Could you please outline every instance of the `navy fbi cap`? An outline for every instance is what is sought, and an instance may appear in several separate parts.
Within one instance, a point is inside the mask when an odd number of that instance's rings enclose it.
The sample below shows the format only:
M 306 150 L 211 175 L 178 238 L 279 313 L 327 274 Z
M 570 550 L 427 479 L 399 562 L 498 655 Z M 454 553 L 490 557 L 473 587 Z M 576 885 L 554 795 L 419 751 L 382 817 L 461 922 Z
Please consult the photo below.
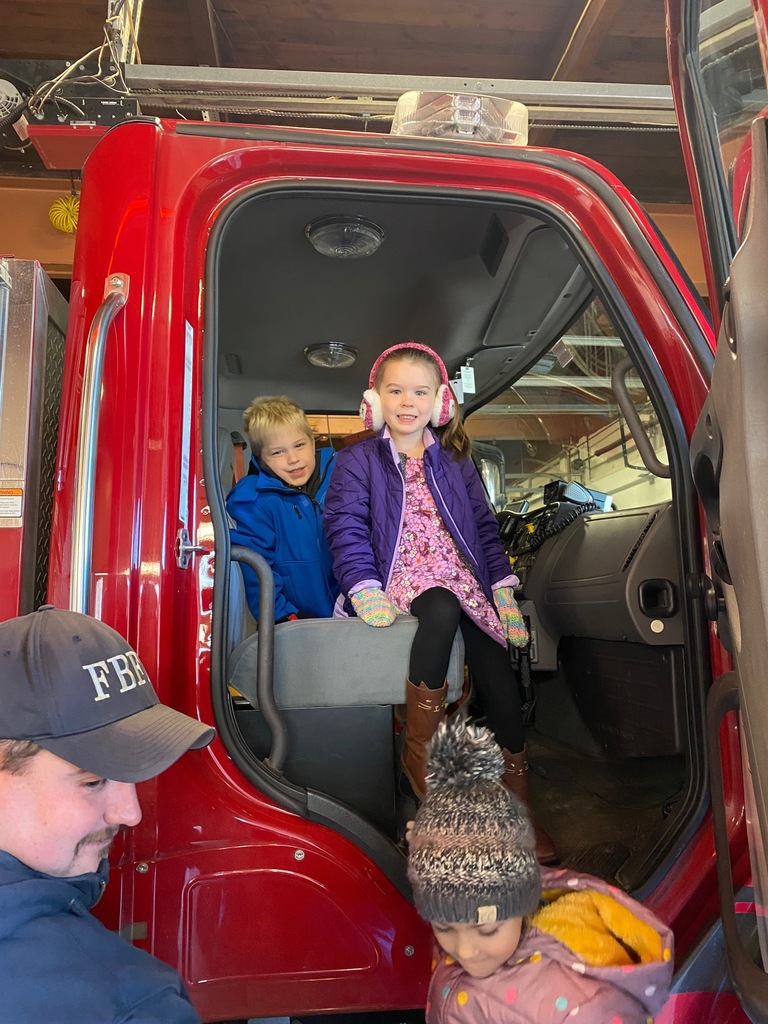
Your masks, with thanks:
M 215 729 L 160 703 L 139 657 L 122 636 L 103 622 L 82 614 L 45 605 L 35 612 L 0 623 L 0 739 L 29 740 L 87 772 L 118 781 L 141 782 L 161 773 L 186 751 L 204 747 L 213 740 Z

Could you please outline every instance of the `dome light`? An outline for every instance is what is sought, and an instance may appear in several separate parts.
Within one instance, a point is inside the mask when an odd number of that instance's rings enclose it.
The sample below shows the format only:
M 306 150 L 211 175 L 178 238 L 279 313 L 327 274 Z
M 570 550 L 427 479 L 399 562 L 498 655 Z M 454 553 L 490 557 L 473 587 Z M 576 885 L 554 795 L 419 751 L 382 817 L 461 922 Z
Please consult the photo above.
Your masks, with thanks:
M 312 345 L 305 348 L 304 353 L 309 362 L 315 366 L 331 369 L 343 369 L 353 365 L 359 354 L 358 349 L 340 342 L 326 342 Z
M 321 254 L 332 257 L 349 259 L 369 256 L 376 252 L 386 237 L 384 229 L 374 222 L 361 217 L 336 215 L 318 219 L 308 224 L 305 229 L 306 236 L 315 249 Z

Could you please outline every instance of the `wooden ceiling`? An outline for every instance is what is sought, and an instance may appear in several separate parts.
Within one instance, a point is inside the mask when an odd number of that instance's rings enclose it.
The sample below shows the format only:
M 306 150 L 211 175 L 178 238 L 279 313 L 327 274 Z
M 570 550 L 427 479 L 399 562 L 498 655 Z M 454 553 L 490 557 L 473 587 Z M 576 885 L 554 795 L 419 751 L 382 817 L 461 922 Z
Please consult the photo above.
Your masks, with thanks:
M 408 76 L 428 76 L 648 85 L 667 85 L 664 13 L 662 0 L 299 0 L 143 0 L 137 38 L 140 60 L 143 65 L 170 65 Z M 678 135 L 674 126 L 588 127 L 536 126 L 533 117 L 530 144 L 578 151 L 608 166 L 644 203 L 685 203 L 690 201 Z M 76 61 L 102 42 L 109 0 L 14 0 L 4 5 L 0 43 L 0 78 L 4 59 Z M 276 123 L 337 125 L 337 121 L 281 116 Z M 37 172 L 32 158 L 21 168 L 18 155 L 12 174 Z M 11 173 L 8 151 L 0 150 L 0 176 Z M 176 116 L 162 105 L 149 108 L 142 101 L 142 111 Z M 364 130 L 367 124 L 346 119 L 342 127 Z

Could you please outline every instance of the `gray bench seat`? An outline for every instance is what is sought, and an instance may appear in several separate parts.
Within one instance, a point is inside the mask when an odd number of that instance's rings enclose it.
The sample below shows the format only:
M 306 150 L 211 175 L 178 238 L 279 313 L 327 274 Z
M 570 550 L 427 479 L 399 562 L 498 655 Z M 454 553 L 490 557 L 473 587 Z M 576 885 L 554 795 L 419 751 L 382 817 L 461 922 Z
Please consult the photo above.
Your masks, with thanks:
M 285 622 L 275 625 L 274 660 L 274 689 L 276 706 L 281 709 L 391 705 L 405 703 L 405 685 L 410 649 L 417 625 L 416 617 L 403 615 L 387 628 L 371 628 L 357 618 L 307 619 Z M 245 638 L 232 652 L 227 665 L 228 683 L 258 709 L 256 685 L 258 634 Z M 460 630 L 454 639 L 448 671 L 448 701 L 457 699 L 462 689 L 464 669 L 464 647 Z

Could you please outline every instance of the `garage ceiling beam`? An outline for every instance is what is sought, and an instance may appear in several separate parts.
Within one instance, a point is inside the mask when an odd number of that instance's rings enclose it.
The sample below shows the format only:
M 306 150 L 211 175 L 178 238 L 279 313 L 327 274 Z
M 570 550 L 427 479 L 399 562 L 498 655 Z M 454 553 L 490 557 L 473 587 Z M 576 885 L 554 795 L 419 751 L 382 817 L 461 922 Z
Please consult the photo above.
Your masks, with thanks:
M 211 0 L 187 0 L 187 10 L 189 17 L 193 46 L 195 63 L 201 65 L 219 67 L 222 63 L 216 28 L 216 14 Z
M 559 61 L 551 76 L 553 81 L 566 81 L 580 78 L 586 69 L 594 66 L 598 52 L 621 6 L 620 0 L 586 0 L 585 6 L 565 41 Z
M 561 39 L 561 47 L 557 47 L 555 53 L 562 47 L 561 56 L 551 76 L 552 81 L 567 81 L 580 78 L 587 69 L 594 66 L 598 52 L 621 5 L 621 0 L 587 0 L 573 27 L 566 26 L 566 30 Z M 546 128 L 534 131 L 529 141 L 535 145 L 545 147 L 551 144 L 554 134 L 554 129 Z

